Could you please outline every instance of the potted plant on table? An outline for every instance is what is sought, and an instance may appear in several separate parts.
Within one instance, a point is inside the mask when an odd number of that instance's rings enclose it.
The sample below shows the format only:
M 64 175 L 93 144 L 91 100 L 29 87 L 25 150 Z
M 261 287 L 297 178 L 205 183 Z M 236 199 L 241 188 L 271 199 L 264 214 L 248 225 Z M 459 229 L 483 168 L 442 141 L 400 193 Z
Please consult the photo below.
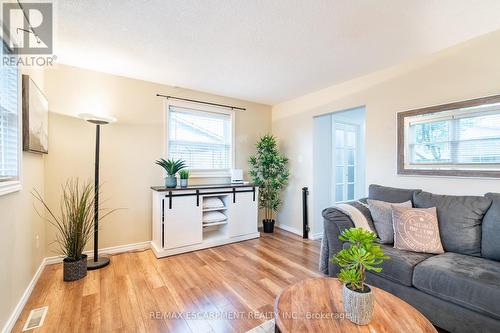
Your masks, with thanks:
M 155 163 L 163 168 L 167 174 L 167 176 L 165 179 L 165 186 L 168 188 L 174 188 L 177 186 L 177 182 L 176 175 L 178 172 L 186 167 L 185 161 L 181 160 L 176 160 L 170 159 L 166 160 L 162 158 L 158 160 Z
M 339 281 L 343 283 L 343 298 L 344 310 L 350 320 L 359 325 L 368 324 L 373 317 L 374 297 L 371 288 L 365 283 L 366 271 L 380 272 L 382 269 L 379 265 L 385 260 L 390 258 L 384 254 L 380 246 L 375 243 L 376 236 L 373 232 L 360 228 L 351 228 L 343 231 L 339 238 L 342 242 L 348 242 L 350 246 L 338 252 L 335 256 L 331 258 L 331 262 L 337 264 L 341 269 L 338 275 Z
M 185 169 L 183 169 L 179 171 L 180 183 L 180 185 L 182 188 L 186 188 L 188 186 L 189 170 Z
M 94 233 L 94 209 L 95 201 L 93 185 L 88 181 L 81 185 L 78 180 L 68 180 L 62 187 L 62 194 L 60 212 L 59 216 L 50 208 L 38 191 L 34 190 L 33 195 L 41 204 L 43 208 L 48 213 L 45 218 L 56 230 L 56 238 L 55 243 L 59 246 L 58 252 L 64 255 L 63 266 L 63 277 L 64 281 L 72 281 L 80 279 L 86 276 L 87 272 L 87 255 L 83 253 L 85 246 Z M 101 214 L 100 221 L 115 210 L 109 210 L 105 214 Z M 37 211 L 42 218 L 44 215 Z
M 282 190 L 288 182 L 289 175 L 288 166 L 288 158 L 280 154 L 277 146 L 276 138 L 269 134 L 262 137 L 256 145 L 257 149 L 257 154 L 250 157 L 249 162 L 251 169 L 249 173 L 252 180 L 255 185 L 259 186 L 259 208 L 264 209 L 265 217 L 263 221 L 264 232 L 269 233 L 273 232 L 275 221 L 273 218 L 274 213 L 277 211 L 281 203 L 280 195 Z

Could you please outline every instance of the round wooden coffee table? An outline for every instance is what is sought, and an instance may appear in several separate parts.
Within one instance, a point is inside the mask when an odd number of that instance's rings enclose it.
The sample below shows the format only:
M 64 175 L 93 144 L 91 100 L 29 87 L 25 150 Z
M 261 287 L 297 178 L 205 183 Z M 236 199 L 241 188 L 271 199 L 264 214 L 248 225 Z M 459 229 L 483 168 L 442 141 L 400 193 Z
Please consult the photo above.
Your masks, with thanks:
M 336 278 L 311 278 L 299 282 L 290 286 L 283 290 L 276 300 L 274 311 L 277 331 L 282 333 L 297 332 L 395 332 L 410 332 L 415 333 L 422 332 L 437 332 L 431 323 L 418 311 L 407 303 L 393 295 L 380 289 L 372 287 L 375 299 L 375 307 L 372 321 L 368 325 L 358 326 L 345 317 L 342 301 L 342 285 Z

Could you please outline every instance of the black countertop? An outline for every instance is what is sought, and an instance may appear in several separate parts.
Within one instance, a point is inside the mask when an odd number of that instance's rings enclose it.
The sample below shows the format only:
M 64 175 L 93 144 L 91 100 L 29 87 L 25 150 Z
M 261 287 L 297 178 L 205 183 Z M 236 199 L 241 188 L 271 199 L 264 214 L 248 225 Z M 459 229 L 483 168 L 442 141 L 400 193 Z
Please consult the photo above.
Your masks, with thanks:
M 173 188 L 167 188 L 164 186 L 152 186 L 151 189 L 155 191 L 161 192 L 176 191 L 199 190 L 209 189 L 232 188 L 239 188 L 258 187 L 257 185 L 250 183 L 248 184 L 220 184 L 202 185 L 190 186 L 183 188 L 179 187 Z

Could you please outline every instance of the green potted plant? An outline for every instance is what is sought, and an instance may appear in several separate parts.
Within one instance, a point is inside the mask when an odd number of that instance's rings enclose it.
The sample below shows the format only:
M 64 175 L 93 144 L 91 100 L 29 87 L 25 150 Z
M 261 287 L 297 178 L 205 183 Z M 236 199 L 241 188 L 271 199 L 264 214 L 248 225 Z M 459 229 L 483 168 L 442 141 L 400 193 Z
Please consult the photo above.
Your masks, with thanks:
M 268 134 L 260 139 L 256 145 L 257 153 L 249 158 L 250 169 L 249 174 L 253 181 L 259 188 L 259 208 L 264 209 L 265 217 L 263 221 L 264 232 L 269 233 L 273 232 L 275 221 L 273 217 L 275 212 L 277 211 L 281 203 L 281 191 L 287 183 L 289 178 L 288 163 L 288 158 L 280 154 L 275 136 Z
M 68 180 L 62 187 L 62 193 L 60 207 L 60 213 L 56 215 L 36 189 L 33 193 L 34 198 L 40 202 L 43 208 L 48 213 L 44 217 L 56 230 L 56 238 L 55 242 L 58 246 L 58 252 L 64 256 L 63 265 L 63 277 L 64 281 L 72 281 L 80 279 L 86 276 L 87 272 L 87 255 L 83 253 L 85 246 L 94 233 L 94 188 L 90 181 L 82 184 L 77 180 Z M 100 221 L 115 210 L 108 210 L 105 214 L 101 214 Z M 38 210 L 39 216 L 43 216 Z
M 360 228 L 351 228 L 343 231 L 339 237 L 342 242 L 348 242 L 350 246 L 338 252 L 330 261 L 341 267 L 338 277 L 339 281 L 343 283 L 343 298 L 344 310 L 350 320 L 359 325 L 364 325 L 369 323 L 373 315 L 374 300 L 371 288 L 365 283 L 366 271 L 380 272 L 382 269 L 379 265 L 385 260 L 390 258 L 384 254 L 380 246 L 375 243 L 376 236 L 373 232 Z
M 177 186 L 177 182 L 176 175 L 179 171 L 186 167 L 185 162 L 186 161 L 180 160 L 176 160 L 170 159 L 166 160 L 162 158 L 158 160 L 155 163 L 163 168 L 167 174 L 167 176 L 165 179 L 165 186 L 168 188 L 174 188 Z
M 186 188 L 188 186 L 189 170 L 185 169 L 183 169 L 179 171 L 180 181 L 180 185 L 182 188 Z

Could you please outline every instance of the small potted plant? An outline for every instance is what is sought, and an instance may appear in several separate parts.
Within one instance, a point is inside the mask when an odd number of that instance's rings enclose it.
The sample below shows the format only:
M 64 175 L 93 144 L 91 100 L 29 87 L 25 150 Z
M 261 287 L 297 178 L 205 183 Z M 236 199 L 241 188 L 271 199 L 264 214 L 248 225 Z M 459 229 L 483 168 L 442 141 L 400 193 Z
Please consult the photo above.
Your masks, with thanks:
M 167 176 L 165 179 L 165 186 L 168 188 L 174 188 L 178 185 L 177 184 L 176 174 L 186 166 L 185 161 L 181 160 L 176 160 L 170 159 L 166 160 L 162 158 L 158 160 L 155 163 L 163 168 L 167 174 Z
M 375 243 L 376 236 L 374 233 L 361 228 L 351 228 L 343 231 L 339 238 L 342 242 L 348 242 L 350 246 L 338 252 L 330 261 L 341 267 L 338 277 L 339 281 L 343 283 L 343 300 L 344 310 L 348 318 L 356 324 L 361 325 L 369 324 L 373 316 L 374 298 L 371 288 L 365 283 L 366 271 L 380 272 L 382 269 L 379 265 L 385 260 L 390 258 L 384 254 L 380 246 Z
M 63 277 L 64 281 L 72 281 L 80 279 L 86 276 L 87 272 L 87 255 L 83 253 L 85 246 L 94 233 L 94 187 L 89 181 L 81 185 L 78 180 L 68 180 L 62 187 L 62 192 L 60 214 L 56 215 L 49 207 L 40 194 L 35 190 L 32 195 L 41 203 L 43 208 L 48 214 L 44 217 L 56 230 L 56 238 L 55 242 L 59 247 L 58 252 L 65 256 L 63 263 Z M 99 221 L 114 211 L 112 210 L 100 216 Z M 44 215 L 39 212 L 40 217 Z
M 273 135 L 269 134 L 262 137 L 256 145 L 257 151 L 256 155 L 250 156 L 249 160 L 250 168 L 249 174 L 254 184 L 259 186 L 259 208 L 264 209 L 264 213 L 263 228 L 265 233 L 272 233 L 274 228 L 275 221 L 273 218 L 275 212 L 279 209 L 281 202 L 281 192 L 287 184 L 289 176 L 288 163 L 288 158 L 280 154 L 276 140 Z
M 179 171 L 180 181 L 180 185 L 182 188 L 186 188 L 188 186 L 189 170 L 185 169 L 183 169 Z

